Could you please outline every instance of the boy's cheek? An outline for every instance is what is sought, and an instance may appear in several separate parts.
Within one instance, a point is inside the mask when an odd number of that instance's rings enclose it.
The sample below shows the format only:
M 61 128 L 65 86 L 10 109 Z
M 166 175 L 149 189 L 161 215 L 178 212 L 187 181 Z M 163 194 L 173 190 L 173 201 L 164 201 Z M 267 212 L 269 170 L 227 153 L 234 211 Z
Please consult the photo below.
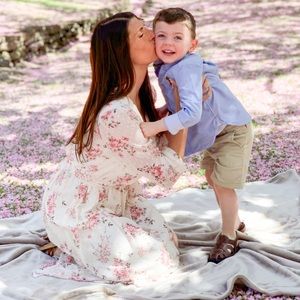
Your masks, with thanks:
M 158 53 L 159 51 L 159 46 L 156 42 L 155 44 L 155 52 Z
M 158 51 L 161 45 L 161 44 L 158 39 L 153 40 L 155 41 L 155 50 Z

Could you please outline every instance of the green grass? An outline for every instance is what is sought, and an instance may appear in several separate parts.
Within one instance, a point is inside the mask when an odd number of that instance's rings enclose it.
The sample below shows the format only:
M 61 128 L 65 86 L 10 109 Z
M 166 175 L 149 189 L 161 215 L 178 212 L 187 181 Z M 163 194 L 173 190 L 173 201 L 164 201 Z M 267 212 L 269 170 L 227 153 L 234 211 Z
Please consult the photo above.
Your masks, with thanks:
M 78 11 L 84 9 L 88 9 L 88 7 L 86 5 L 77 3 L 72 3 L 68 1 L 54 0 L 13 0 L 16 2 L 26 3 L 43 5 L 44 6 L 49 8 L 60 9 L 68 11 Z
M 4 196 L 5 194 L 4 188 L 0 186 L 0 196 Z
M 198 171 L 197 175 L 200 176 L 204 176 L 205 174 L 205 169 L 201 169 L 201 167 Z
M 252 124 L 254 128 L 260 127 L 259 126 L 259 125 L 256 120 L 252 119 Z

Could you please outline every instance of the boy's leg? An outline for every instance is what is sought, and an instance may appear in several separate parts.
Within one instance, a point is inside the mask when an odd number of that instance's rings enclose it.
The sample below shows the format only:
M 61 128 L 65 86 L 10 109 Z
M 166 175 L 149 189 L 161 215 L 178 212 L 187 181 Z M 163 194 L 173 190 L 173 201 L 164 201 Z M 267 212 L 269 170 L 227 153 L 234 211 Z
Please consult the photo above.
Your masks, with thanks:
M 205 176 L 207 181 L 209 185 L 214 191 L 216 198 L 218 204 L 221 210 L 222 214 L 222 233 L 227 235 L 226 233 L 231 232 L 229 235 L 233 235 L 231 228 L 231 223 L 234 219 L 230 216 L 230 222 L 227 221 L 228 215 L 229 214 L 225 212 L 230 211 L 231 207 L 231 201 L 227 201 L 227 199 L 233 199 L 233 205 L 238 207 L 238 199 L 235 190 L 231 189 L 227 189 L 220 186 L 216 186 L 211 178 L 211 177 L 213 170 L 214 169 L 210 168 L 205 170 Z M 235 219 L 234 226 L 234 231 L 238 229 L 241 223 L 239 216 L 237 211 L 237 215 Z M 236 209 L 232 208 L 233 212 Z M 221 196 L 221 203 L 219 199 Z M 221 208 L 221 204 L 222 205 L 223 208 Z M 226 224 L 225 226 L 223 225 Z
M 234 188 L 242 188 L 246 178 L 253 138 L 252 128 L 251 124 L 241 126 L 227 126 L 217 138 L 213 146 L 205 152 L 204 158 L 201 166 L 206 169 L 206 175 L 209 184 L 213 187 L 222 215 L 222 234 L 218 237 L 217 242 L 210 254 L 209 260 L 217 263 L 228 257 L 236 253 L 237 249 L 237 241 L 235 231 L 240 223 L 238 215 L 238 200 Z
M 237 221 L 239 220 L 238 213 L 238 205 L 239 207 L 237 195 L 234 189 L 225 188 L 218 185 L 215 185 L 215 192 L 217 196 L 222 216 L 222 234 L 227 236 L 230 239 L 235 239 L 236 237 L 236 230 L 238 227 L 240 222 Z

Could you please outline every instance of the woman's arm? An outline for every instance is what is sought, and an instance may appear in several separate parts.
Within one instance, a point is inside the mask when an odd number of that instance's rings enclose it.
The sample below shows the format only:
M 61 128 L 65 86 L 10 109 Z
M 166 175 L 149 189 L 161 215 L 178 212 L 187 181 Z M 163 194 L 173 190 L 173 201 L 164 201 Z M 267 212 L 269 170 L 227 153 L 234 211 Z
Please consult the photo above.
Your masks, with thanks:
M 173 135 L 168 132 L 165 133 L 165 135 L 168 141 L 168 146 L 178 154 L 178 156 L 182 158 L 184 156 L 186 143 L 187 135 L 187 130 L 186 128 L 181 130 L 175 135 Z
M 120 161 L 120 167 L 126 168 L 126 174 L 135 177 L 139 177 L 143 176 L 166 187 L 173 185 L 177 179 L 185 170 L 185 166 L 183 162 L 179 157 L 183 156 L 185 141 L 181 134 L 171 137 L 167 141 L 165 137 L 155 138 L 145 138 L 139 126 L 141 122 L 141 118 L 134 108 L 130 100 L 116 100 L 110 105 L 106 107 L 100 112 L 99 119 L 99 130 L 101 137 L 101 142 L 105 155 L 113 157 Z

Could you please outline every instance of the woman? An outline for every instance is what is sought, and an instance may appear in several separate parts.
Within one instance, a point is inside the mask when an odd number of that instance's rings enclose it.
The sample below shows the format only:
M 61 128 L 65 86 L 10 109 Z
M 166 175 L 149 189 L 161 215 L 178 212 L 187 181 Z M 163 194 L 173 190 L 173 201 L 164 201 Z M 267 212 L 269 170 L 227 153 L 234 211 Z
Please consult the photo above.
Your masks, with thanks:
M 43 213 L 47 234 L 51 243 L 41 249 L 45 249 L 55 245 L 64 252 L 72 256 L 76 263 L 96 276 L 108 281 L 127 283 L 136 283 L 140 281 L 155 279 L 178 265 L 178 252 L 175 242 L 174 235 L 158 211 L 140 195 L 139 178 L 145 177 L 159 184 L 170 187 L 184 170 L 182 159 L 186 137 L 183 131 L 174 136 L 168 135 L 150 139 L 144 138 L 139 126 L 145 120 L 155 121 L 157 118 L 147 70 L 148 65 L 156 59 L 153 32 L 144 26 L 143 21 L 130 12 L 117 14 L 100 22 L 93 31 L 91 42 L 90 56 L 92 71 L 92 81 L 89 95 L 76 128 L 68 144 L 66 157 L 50 181 L 43 198 Z M 47 268 L 42 273 L 47 274 Z

